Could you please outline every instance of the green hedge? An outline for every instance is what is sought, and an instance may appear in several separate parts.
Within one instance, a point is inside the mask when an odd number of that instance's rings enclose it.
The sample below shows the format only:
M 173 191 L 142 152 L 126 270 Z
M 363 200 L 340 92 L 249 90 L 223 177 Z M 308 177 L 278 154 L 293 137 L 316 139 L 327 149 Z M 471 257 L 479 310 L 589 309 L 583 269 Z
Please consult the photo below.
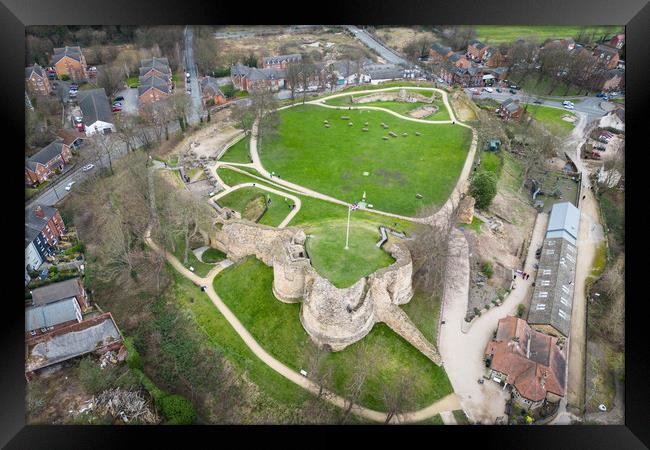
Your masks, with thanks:
M 162 398 L 161 407 L 163 414 L 166 418 L 169 424 L 178 425 L 186 425 L 193 424 L 196 420 L 196 413 L 190 401 L 184 397 L 179 395 L 169 395 Z

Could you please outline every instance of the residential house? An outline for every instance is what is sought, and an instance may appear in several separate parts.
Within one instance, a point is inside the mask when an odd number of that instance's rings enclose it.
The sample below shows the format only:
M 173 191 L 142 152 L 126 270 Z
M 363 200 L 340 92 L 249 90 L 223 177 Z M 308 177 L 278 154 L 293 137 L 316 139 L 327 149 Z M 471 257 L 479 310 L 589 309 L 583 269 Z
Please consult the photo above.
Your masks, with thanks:
M 571 202 L 555 203 L 552 208 L 543 245 L 528 317 L 528 323 L 536 330 L 558 337 L 568 337 L 570 330 L 577 251 L 576 247 L 580 216 L 579 210 Z
M 368 81 L 374 84 L 386 81 L 405 78 L 405 70 L 401 67 L 394 64 L 368 64 L 363 67 L 363 72 L 362 81 Z
M 46 71 L 38 64 L 31 65 L 25 69 L 25 78 L 29 88 L 32 93 L 44 96 L 48 96 L 52 90 Z
M 63 143 L 71 149 L 76 149 L 80 148 L 83 144 L 86 137 L 85 133 L 78 131 L 76 128 L 70 129 L 63 128 L 57 132 L 58 136 L 63 139 Z
M 235 87 L 240 90 L 253 91 L 266 88 L 276 91 L 285 87 L 286 79 L 286 71 L 282 69 L 275 69 L 271 68 L 261 69 L 246 66 L 239 64 L 231 66 L 231 79 Z
M 86 136 L 90 136 L 98 133 L 107 134 L 116 131 L 110 105 L 104 88 L 99 89 L 83 90 L 78 92 L 78 103 L 82 113 Z
M 467 53 L 473 60 L 477 61 L 481 61 L 484 59 L 486 51 L 489 50 L 487 46 L 481 42 L 477 40 L 473 40 L 468 43 Z
M 51 66 L 53 66 L 58 77 L 60 78 L 64 75 L 67 75 L 72 81 L 79 81 L 87 79 L 87 66 L 85 58 L 79 46 L 66 47 L 60 48 L 54 48 L 51 60 Z
M 619 56 L 618 51 L 614 48 L 603 45 L 598 45 L 594 51 L 593 54 L 597 61 L 604 63 L 608 69 L 614 69 L 618 66 Z
M 149 59 L 141 60 L 141 63 L 139 71 L 139 76 L 142 77 L 156 76 L 160 78 L 164 78 L 171 79 L 172 74 L 170 66 L 167 58 L 162 58 L 154 57 Z
M 109 351 L 121 352 L 124 346 L 122 336 L 110 313 L 104 313 L 99 316 L 56 329 L 46 334 L 33 337 L 26 340 L 26 355 L 25 370 L 27 380 L 32 379 L 36 372 L 46 367 L 90 353 L 103 354 Z
M 289 55 L 283 55 L 267 57 L 263 57 L 263 68 L 266 69 L 270 68 L 273 69 L 286 69 L 289 63 L 296 63 L 302 60 L 302 54 L 291 54 Z
M 25 268 L 26 272 L 38 269 L 44 261 L 50 259 L 58 247 L 58 243 L 66 231 L 65 225 L 57 209 L 46 205 L 38 205 L 33 208 L 27 208 L 25 212 Z
M 486 66 L 490 68 L 494 68 L 499 67 L 506 63 L 506 58 L 497 48 L 493 47 L 488 47 L 484 53 L 483 61 Z
M 620 107 L 610 112 L 599 120 L 598 127 L 601 128 L 612 128 L 619 131 L 624 132 L 625 130 L 625 109 L 622 107 Z
M 172 93 L 170 81 L 166 78 L 153 75 L 142 77 L 140 77 L 138 89 L 138 96 L 139 106 L 142 106 L 148 103 L 152 103 L 169 97 Z
M 371 81 L 369 77 L 363 73 L 366 66 L 374 64 L 374 62 L 370 59 L 367 58 L 361 61 L 343 60 L 336 61 L 331 64 L 332 69 L 337 77 L 337 85 L 344 85 L 362 83 Z
M 471 65 L 470 61 L 464 54 L 459 52 L 460 53 L 454 53 L 448 57 L 447 61 L 457 68 L 469 69 Z
M 26 159 L 25 166 L 25 181 L 27 185 L 35 186 L 48 180 L 56 170 L 62 170 L 67 163 L 72 159 L 72 154 L 68 145 L 65 144 L 63 139 L 57 138 L 37 153 Z
M 452 48 L 444 46 L 436 42 L 432 44 L 431 48 L 429 50 L 429 63 L 441 63 L 453 54 Z
M 605 92 L 612 91 L 618 91 L 624 89 L 625 74 L 625 70 L 616 68 L 605 71 L 600 77 L 600 90 Z
M 206 76 L 201 78 L 199 83 L 201 88 L 202 98 L 204 105 L 211 103 L 218 106 L 223 104 L 227 101 L 225 96 L 220 89 L 216 79 L 210 76 Z
M 450 84 L 453 83 L 458 84 L 464 87 L 477 86 L 483 86 L 483 70 L 471 64 L 468 68 L 458 67 L 452 64 L 448 61 L 442 66 L 440 73 L 441 78 L 446 82 Z
M 37 306 L 30 306 L 25 309 L 25 328 L 26 338 L 33 336 L 42 335 L 50 332 L 82 321 L 82 314 L 81 309 L 75 297 L 71 297 Z
M 71 279 L 43 286 L 32 290 L 32 306 L 40 306 L 70 298 L 74 298 L 80 307 L 82 312 L 85 312 L 89 306 L 88 296 L 85 290 L 82 282 L 80 278 L 76 277 Z
M 622 34 L 618 34 L 611 39 L 608 44 L 612 47 L 613 47 L 619 50 L 625 45 L 625 33 L 620 33 Z
M 519 100 L 513 100 L 511 97 L 503 101 L 497 110 L 497 114 L 504 120 L 520 120 L 523 114 L 524 109 L 520 104 Z
M 549 40 L 544 44 L 543 48 L 549 48 L 553 46 L 560 46 L 565 48 L 570 51 L 575 49 L 576 45 L 575 41 L 571 38 L 568 38 L 564 39 L 559 39 Z
M 512 316 L 508 316 L 499 320 L 495 338 L 487 344 L 484 354 L 486 361 L 489 366 L 489 375 L 492 380 L 506 387 L 510 387 L 513 399 L 520 406 L 529 410 L 539 408 L 548 402 L 556 404 L 565 395 L 566 383 L 566 355 L 564 349 L 560 347 L 558 339 L 534 330 L 522 319 Z

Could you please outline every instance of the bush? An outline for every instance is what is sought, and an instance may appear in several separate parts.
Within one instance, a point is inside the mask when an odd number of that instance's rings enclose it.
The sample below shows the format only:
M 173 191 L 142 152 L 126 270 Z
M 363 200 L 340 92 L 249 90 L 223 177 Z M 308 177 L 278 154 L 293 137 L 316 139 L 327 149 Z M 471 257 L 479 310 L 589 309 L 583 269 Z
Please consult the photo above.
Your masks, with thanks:
M 196 420 L 196 413 L 190 401 L 184 397 L 179 395 L 168 395 L 163 398 L 161 404 L 162 412 L 169 424 L 176 425 L 184 425 L 193 424 Z
M 497 181 L 495 175 L 491 172 L 483 171 L 477 173 L 472 179 L 470 187 L 470 194 L 476 199 L 476 207 L 483 210 L 488 208 L 496 195 L 496 189 Z
M 64 81 L 68 81 L 70 79 L 68 75 L 66 74 L 61 74 L 59 77 L 60 80 Z
M 127 356 L 126 361 L 129 368 L 133 369 L 137 369 L 141 371 L 145 369 L 141 358 L 134 345 L 132 337 L 127 337 L 124 339 L 124 343 L 127 350 Z
M 230 76 L 230 68 L 228 67 L 221 67 L 214 70 L 213 75 L 215 77 L 225 77 Z
M 79 243 L 70 247 L 62 252 L 66 255 L 68 255 L 76 253 L 82 253 L 85 251 L 85 247 L 83 243 Z
M 526 310 L 526 308 L 524 304 L 519 304 L 517 307 L 517 317 L 522 318 Z
M 235 89 L 233 84 L 231 82 L 220 87 L 221 90 L 225 97 L 230 98 L 232 98 L 235 94 Z
M 491 263 L 487 261 L 485 261 L 482 266 L 482 273 L 488 277 L 488 279 L 492 277 L 493 275 L 493 267 Z

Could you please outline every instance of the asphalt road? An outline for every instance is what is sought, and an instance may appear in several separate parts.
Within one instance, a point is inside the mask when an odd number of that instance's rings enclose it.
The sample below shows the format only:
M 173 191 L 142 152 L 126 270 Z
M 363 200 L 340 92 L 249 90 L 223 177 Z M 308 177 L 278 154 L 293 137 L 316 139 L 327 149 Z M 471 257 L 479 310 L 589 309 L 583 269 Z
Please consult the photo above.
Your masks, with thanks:
M 392 50 L 386 47 L 377 41 L 367 32 L 352 25 L 345 27 L 351 32 L 362 42 L 368 47 L 376 51 L 385 60 L 390 63 L 400 65 L 411 66 L 410 63 L 398 55 Z
M 190 72 L 191 102 L 191 111 L 188 119 L 191 125 L 197 123 L 203 112 L 199 83 L 198 82 L 198 74 L 193 54 L 193 30 L 191 26 L 186 26 L 185 31 L 185 62 L 186 72 Z
M 555 100 L 543 99 L 521 91 L 517 91 L 517 94 L 511 94 L 506 88 L 500 93 L 496 92 L 490 93 L 483 91 L 482 88 L 476 88 L 481 90 L 481 92 L 478 98 L 491 98 L 501 103 L 508 98 L 518 99 L 523 103 L 532 103 L 536 100 L 541 101 L 541 105 L 564 109 L 561 99 Z M 595 97 L 588 97 L 570 96 L 566 99 L 580 99 L 581 101 L 575 104 L 575 109 L 566 111 L 574 111 L 586 114 L 588 121 L 604 116 L 608 113 L 600 106 L 602 99 Z M 470 88 L 466 88 L 465 90 L 469 96 L 476 97 L 471 95 Z

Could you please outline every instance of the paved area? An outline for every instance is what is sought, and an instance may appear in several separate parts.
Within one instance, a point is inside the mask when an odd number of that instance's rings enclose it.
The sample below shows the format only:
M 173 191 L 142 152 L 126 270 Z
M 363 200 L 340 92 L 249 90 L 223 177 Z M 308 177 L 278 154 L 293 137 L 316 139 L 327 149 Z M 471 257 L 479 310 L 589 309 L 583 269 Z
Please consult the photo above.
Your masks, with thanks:
M 442 420 L 445 425 L 458 425 L 458 424 L 452 411 L 444 411 L 440 413 L 440 415 Z
M 126 88 L 121 90 L 116 93 L 115 97 L 121 96 L 124 97 L 124 101 L 122 101 L 122 111 L 118 114 L 138 115 L 138 88 Z
M 411 64 L 392 50 L 377 41 L 367 32 L 355 26 L 351 25 L 346 27 L 355 37 L 368 47 L 375 51 L 384 59 L 389 63 L 408 66 L 411 66 Z
M 448 261 L 447 280 L 443 297 L 442 319 L 446 322 L 441 328 L 439 340 L 444 367 L 455 391 L 460 397 L 462 408 L 472 422 L 484 424 L 494 424 L 498 419 L 505 417 L 505 404 L 510 395 L 497 384 L 488 380 L 481 384 L 477 383 L 486 371 L 483 361 L 483 352 L 497 325 L 498 320 L 506 316 L 515 314 L 518 304 L 526 301 L 532 291 L 533 276 L 528 280 L 517 279 L 515 286 L 501 306 L 492 308 L 478 318 L 464 334 L 462 330 L 467 307 L 469 283 L 469 273 L 468 246 L 463 234 L 455 229 L 450 245 L 451 256 Z M 534 275 L 535 251 L 542 243 L 548 218 L 547 214 L 539 214 L 536 221 L 523 270 Z

